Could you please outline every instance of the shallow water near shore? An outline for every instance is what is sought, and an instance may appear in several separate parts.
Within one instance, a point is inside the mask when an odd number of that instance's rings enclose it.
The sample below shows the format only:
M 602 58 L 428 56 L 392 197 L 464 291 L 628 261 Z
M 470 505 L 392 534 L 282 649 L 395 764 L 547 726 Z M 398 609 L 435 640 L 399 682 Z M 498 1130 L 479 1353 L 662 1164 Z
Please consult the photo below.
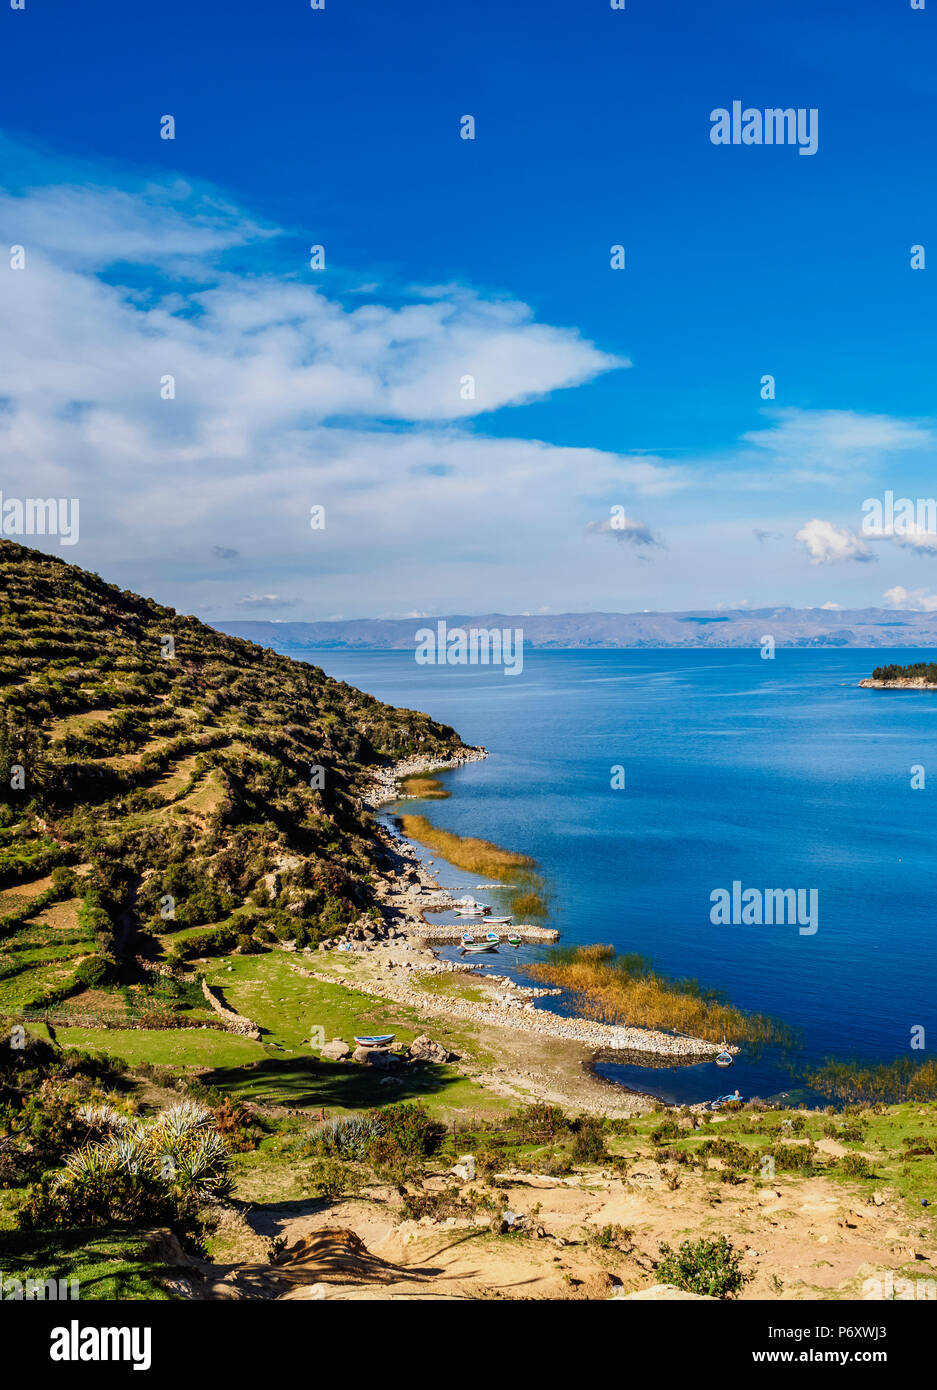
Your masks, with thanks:
M 291 651 L 384 700 L 426 711 L 490 750 L 490 758 L 443 775 L 449 800 L 406 803 L 456 834 L 480 836 L 535 857 L 553 893 L 551 918 L 566 945 L 603 941 L 651 957 L 660 970 L 722 988 L 739 1007 L 776 1016 L 803 1031 L 802 1068 L 836 1055 L 876 1062 L 907 1055 L 913 1026 L 937 1038 L 937 935 L 932 928 L 937 875 L 935 789 L 911 790 L 911 766 L 926 766 L 937 732 L 937 693 L 860 690 L 856 684 L 879 663 L 918 660 L 919 650 L 778 650 L 774 661 L 762 661 L 757 650 L 528 652 L 522 675 L 506 679 L 498 669 L 418 667 L 408 652 Z M 817 889 L 820 929 L 808 936 L 793 926 L 713 926 L 709 894 L 736 881 L 747 887 Z M 713 1070 L 719 1092 L 769 1095 L 792 1087 L 796 1080 L 763 1057 L 749 1066 L 742 1058 L 733 1069 Z M 642 1079 L 623 1066 L 616 1078 L 654 1094 L 669 1088 L 677 1101 L 708 1098 L 714 1091 L 702 1067 L 674 1068 L 674 1076 Z M 626 787 L 611 790 L 611 768 L 625 768 Z M 490 962 L 510 974 L 504 947 Z M 443 883 L 470 881 L 447 868 Z

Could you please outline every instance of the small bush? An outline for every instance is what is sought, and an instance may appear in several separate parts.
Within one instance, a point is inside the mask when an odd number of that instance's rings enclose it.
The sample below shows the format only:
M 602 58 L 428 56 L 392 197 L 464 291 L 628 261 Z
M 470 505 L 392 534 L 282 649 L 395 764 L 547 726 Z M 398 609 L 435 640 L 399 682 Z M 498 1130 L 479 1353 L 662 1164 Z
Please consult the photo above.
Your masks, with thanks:
M 113 962 L 101 954 L 92 954 L 85 958 L 77 967 L 75 973 L 75 980 L 87 988 L 99 988 L 106 984 L 111 983 L 115 977 L 115 967 Z
M 838 1159 L 838 1169 L 846 1176 L 862 1178 L 874 1178 L 874 1173 L 868 1160 L 863 1154 L 849 1153 Z
M 650 1132 L 650 1140 L 655 1146 L 679 1138 L 681 1133 L 679 1124 L 674 1119 L 667 1119 Z
M 371 1112 L 382 1126 L 382 1132 L 395 1140 L 404 1155 L 416 1157 L 427 1157 L 438 1151 L 446 1132 L 444 1125 L 431 1118 L 422 1104 L 402 1102 L 384 1107 L 376 1112 Z
M 310 1183 L 320 1197 L 336 1198 L 356 1192 L 362 1184 L 360 1176 L 345 1162 L 334 1158 L 324 1158 L 315 1161 L 310 1174 Z
M 702 1238 L 695 1241 L 684 1241 L 676 1253 L 664 1242 L 659 1247 L 662 1258 L 656 1271 L 658 1282 L 672 1284 L 684 1291 L 724 1299 L 737 1296 L 747 1279 L 741 1270 L 741 1257 L 723 1235 L 715 1239 Z
M 593 1233 L 591 1237 L 592 1242 L 603 1249 L 616 1249 L 626 1253 L 631 1249 L 633 1241 L 633 1233 L 631 1229 L 623 1227 L 618 1224 L 607 1224 Z
M 607 1151 L 601 1121 L 587 1115 L 575 1122 L 575 1132 L 571 1155 L 574 1163 L 599 1163 L 607 1160 Z
M 523 1142 L 552 1142 L 555 1138 L 568 1132 L 570 1124 L 566 1116 L 559 1107 L 545 1103 L 536 1103 L 525 1107 L 511 1117 L 506 1127 L 511 1129 Z

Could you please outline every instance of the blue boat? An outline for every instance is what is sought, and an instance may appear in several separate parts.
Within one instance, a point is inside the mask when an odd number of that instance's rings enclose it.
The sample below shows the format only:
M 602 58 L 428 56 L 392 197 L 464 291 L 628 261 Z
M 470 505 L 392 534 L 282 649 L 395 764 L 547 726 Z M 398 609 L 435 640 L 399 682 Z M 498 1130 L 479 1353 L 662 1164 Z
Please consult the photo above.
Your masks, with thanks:
M 722 1096 L 710 1102 L 708 1107 L 712 1110 L 716 1110 L 720 1108 L 725 1104 L 734 1103 L 742 1103 L 742 1098 L 737 1089 L 734 1094 L 730 1094 Z
M 354 1036 L 354 1041 L 358 1046 L 369 1047 L 378 1047 L 386 1045 L 394 1040 L 395 1035 L 391 1034 L 384 1034 L 382 1035 L 374 1035 Z

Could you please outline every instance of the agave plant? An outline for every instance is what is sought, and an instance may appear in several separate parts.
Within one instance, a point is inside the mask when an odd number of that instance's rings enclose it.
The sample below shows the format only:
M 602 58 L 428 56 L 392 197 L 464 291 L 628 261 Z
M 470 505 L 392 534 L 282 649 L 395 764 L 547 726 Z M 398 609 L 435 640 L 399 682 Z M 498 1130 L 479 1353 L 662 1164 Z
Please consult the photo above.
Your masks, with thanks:
M 89 1144 L 66 1157 L 64 1172 L 59 1175 L 59 1184 L 75 1178 L 84 1181 L 96 1181 L 115 1171 L 117 1164 L 116 1156 L 109 1147 L 99 1144 Z
M 167 1198 L 171 1188 L 180 1189 L 196 1196 L 225 1196 L 232 1186 L 227 1168 L 228 1152 L 224 1138 L 214 1129 L 212 1112 L 190 1101 L 182 1101 L 147 1121 L 125 1116 L 109 1105 L 82 1106 L 81 1117 L 91 1128 L 106 1135 L 102 1140 L 86 1145 L 69 1155 L 56 1182 L 56 1190 L 89 1214 L 125 1209 L 128 1202 L 162 1191 Z
M 122 1170 L 129 1175 L 136 1176 L 150 1171 L 152 1167 L 152 1155 L 146 1140 L 145 1130 L 131 1131 L 111 1136 L 102 1147 L 108 1150 L 113 1156 L 114 1166 Z
M 152 1121 L 150 1127 L 155 1132 L 159 1132 L 167 1141 L 180 1140 L 193 1133 L 205 1129 L 211 1125 L 213 1117 L 210 1111 L 190 1100 L 184 1100 L 168 1108 Z
M 78 1116 L 93 1130 L 107 1132 L 122 1130 L 139 1122 L 119 1111 L 113 1106 L 105 1102 L 100 1104 L 88 1104 L 78 1107 Z
M 231 1181 L 227 1168 L 228 1151 L 223 1139 L 213 1131 L 199 1133 L 194 1142 L 175 1154 L 176 1177 L 181 1186 L 188 1187 L 204 1195 L 221 1196 L 231 1189 Z
M 314 1138 L 314 1147 L 322 1153 L 349 1158 L 363 1158 L 368 1144 L 384 1133 L 384 1126 L 378 1116 L 369 1115 L 334 1119 L 318 1130 Z

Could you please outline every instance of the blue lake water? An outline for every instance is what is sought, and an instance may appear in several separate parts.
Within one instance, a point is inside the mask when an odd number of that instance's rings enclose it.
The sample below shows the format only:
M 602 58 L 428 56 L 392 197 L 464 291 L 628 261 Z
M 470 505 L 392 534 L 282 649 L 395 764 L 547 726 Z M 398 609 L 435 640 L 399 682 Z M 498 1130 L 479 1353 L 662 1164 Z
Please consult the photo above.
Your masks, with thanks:
M 878 663 L 921 660 L 921 651 L 779 650 L 769 662 L 756 650 L 526 652 L 522 675 L 506 678 L 499 668 L 417 666 L 410 652 L 290 651 L 388 702 L 424 710 L 490 751 L 490 758 L 446 775 L 450 800 L 407 804 L 448 829 L 488 839 L 536 858 L 552 892 L 552 919 L 566 943 L 604 942 L 649 956 L 660 970 L 722 988 L 743 1009 L 771 1014 L 802 1030 L 801 1067 L 833 1056 L 880 1060 L 909 1055 L 912 1027 L 937 1041 L 937 756 L 937 692 L 883 692 L 856 688 Z M 806 936 L 794 926 L 712 925 L 710 893 L 738 881 L 746 888 L 799 888 L 818 891 L 818 931 Z M 792 1079 L 770 1060 L 742 1058 L 731 1071 L 705 1067 L 666 1069 L 652 1089 L 672 1100 L 694 1100 L 741 1088 L 743 1094 L 773 1095 Z M 603 1073 L 643 1089 L 647 1069 L 610 1066 Z M 926 787 L 911 789 L 911 768 L 924 766 Z M 616 764 L 626 771 L 623 791 L 610 786 Z

